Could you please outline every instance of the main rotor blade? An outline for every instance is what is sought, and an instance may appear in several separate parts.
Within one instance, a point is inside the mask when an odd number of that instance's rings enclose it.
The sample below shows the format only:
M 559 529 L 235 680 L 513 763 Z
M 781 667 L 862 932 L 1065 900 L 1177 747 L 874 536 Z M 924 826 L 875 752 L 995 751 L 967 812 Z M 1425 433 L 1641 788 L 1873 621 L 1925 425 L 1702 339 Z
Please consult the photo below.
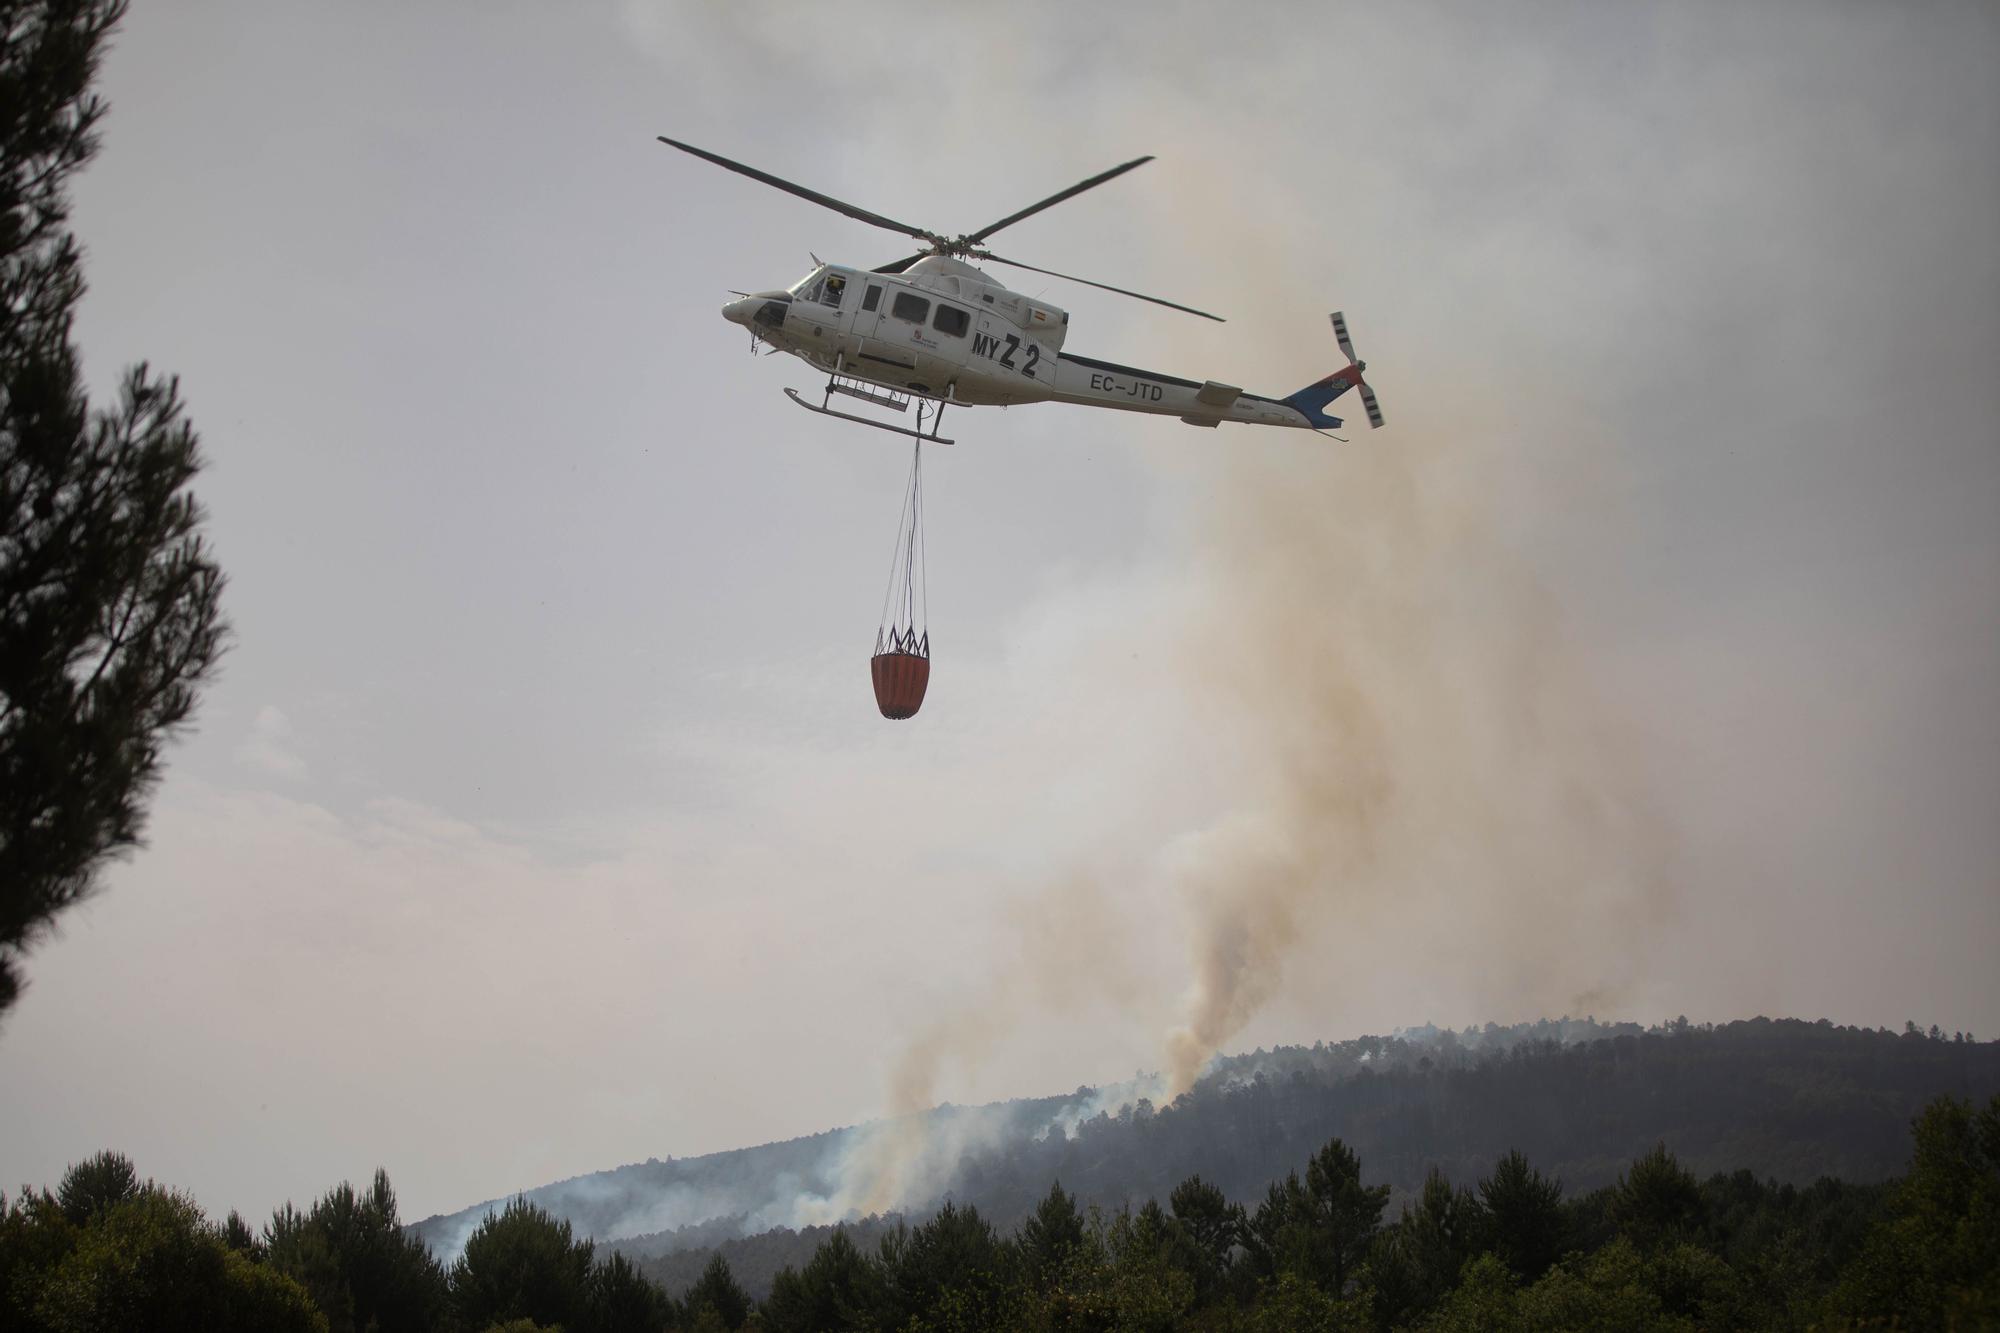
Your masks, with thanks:
M 899 274 L 905 271 L 917 261 L 928 256 L 933 252 L 925 251 L 892 262 L 876 268 L 871 271 L 878 274 Z
M 1146 155 L 1108 170 L 1064 190 L 965 237 L 968 242 L 977 243 L 1001 229 L 1096 186 L 1106 182 L 1128 171 L 1153 160 L 1153 155 Z
M 1159 298 L 1023 263 L 987 254 L 980 257 L 985 261 L 1003 264 L 1040 273 L 1161 305 L 1218 322 L 1227 322 L 1223 318 L 1197 309 Z
M 931 240 L 930 233 L 817 192 L 749 166 L 665 136 L 657 136 L 659 141 L 710 162 L 866 223 L 908 235 L 918 239 Z

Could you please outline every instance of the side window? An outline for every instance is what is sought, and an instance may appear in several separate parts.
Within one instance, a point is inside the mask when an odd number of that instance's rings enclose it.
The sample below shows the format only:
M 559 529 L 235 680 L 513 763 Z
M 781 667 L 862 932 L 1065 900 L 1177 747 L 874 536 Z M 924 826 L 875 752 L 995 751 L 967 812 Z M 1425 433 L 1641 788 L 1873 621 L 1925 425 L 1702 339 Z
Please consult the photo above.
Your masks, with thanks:
M 879 305 L 882 289 L 879 285 L 870 284 L 865 291 L 862 304 L 862 310 L 870 312 L 876 311 Z
M 893 300 L 891 309 L 893 316 L 920 326 L 924 323 L 931 305 L 928 300 L 906 292 L 898 292 Z
M 953 337 L 963 337 L 969 329 L 970 318 L 968 312 L 951 306 L 940 304 L 936 309 L 933 325 L 940 332 Z
M 827 276 L 825 283 L 825 289 L 820 299 L 822 303 L 837 309 L 843 304 L 846 282 L 845 278 L 837 274 Z

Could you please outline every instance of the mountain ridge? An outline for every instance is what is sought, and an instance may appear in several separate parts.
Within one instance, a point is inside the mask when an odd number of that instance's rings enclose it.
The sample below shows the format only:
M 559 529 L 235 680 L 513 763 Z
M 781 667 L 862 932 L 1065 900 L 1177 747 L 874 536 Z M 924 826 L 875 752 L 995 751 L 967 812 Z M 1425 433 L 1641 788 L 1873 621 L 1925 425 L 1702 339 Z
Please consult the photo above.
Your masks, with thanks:
M 1716 1026 L 1677 1020 L 1651 1027 L 1568 1018 L 1458 1031 L 1427 1026 L 1333 1043 L 1278 1047 L 1218 1058 L 1193 1090 L 1159 1108 L 1157 1079 L 966 1107 L 946 1104 L 898 1121 L 878 1121 L 689 1158 L 650 1159 L 523 1190 L 523 1196 L 595 1239 L 650 1265 L 782 1232 L 794 1236 L 875 1213 L 924 1216 L 947 1198 L 974 1205 L 1002 1227 L 1014 1224 L 1057 1177 L 1082 1200 L 1112 1209 L 1160 1196 L 1195 1172 L 1247 1202 L 1329 1137 L 1342 1137 L 1359 1152 L 1368 1175 L 1407 1197 L 1433 1165 L 1463 1184 L 1515 1147 L 1575 1190 L 1607 1185 L 1638 1152 L 1665 1141 L 1698 1171 L 1742 1169 L 1800 1185 L 1827 1174 L 1858 1183 L 1886 1179 L 1903 1168 L 1909 1119 L 1926 1099 L 1945 1092 L 1978 1098 L 2000 1091 L 2000 1044 L 1931 1034 L 1762 1017 Z M 501 1198 L 411 1224 L 410 1230 L 446 1258 Z M 905 1196 L 865 1210 L 887 1133 L 911 1137 Z

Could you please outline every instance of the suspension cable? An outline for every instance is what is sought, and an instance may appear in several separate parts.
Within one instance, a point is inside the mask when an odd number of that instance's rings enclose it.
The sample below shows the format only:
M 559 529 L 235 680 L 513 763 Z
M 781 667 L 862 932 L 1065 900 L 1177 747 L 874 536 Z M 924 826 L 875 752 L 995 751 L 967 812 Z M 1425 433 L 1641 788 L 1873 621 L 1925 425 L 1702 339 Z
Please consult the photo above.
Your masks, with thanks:
M 913 445 L 912 463 L 904 494 L 878 629 L 876 651 L 908 651 L 916 648 L 920 637 L 917 625 L 920 612 L 927 620 L 927 576 L 922 528 L 921 439 Z

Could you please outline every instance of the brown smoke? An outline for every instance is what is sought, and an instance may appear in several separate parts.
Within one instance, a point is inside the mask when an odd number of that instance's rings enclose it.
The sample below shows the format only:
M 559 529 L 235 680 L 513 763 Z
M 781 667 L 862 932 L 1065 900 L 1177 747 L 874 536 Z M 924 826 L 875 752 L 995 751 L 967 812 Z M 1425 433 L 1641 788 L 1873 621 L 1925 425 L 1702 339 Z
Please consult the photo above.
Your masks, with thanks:
M 888 1115 L 865 1130 L 841 1171 L 841 1196 L 819 1221 L 837 1220 L 851 1210 L 867 1215 L 922 1201 L 943 1185 L 966 1143 L 981 1132 L 977 1120 L 954 1126 L 955 1139 L 941 1142 L 939 1127 L 925 1114 L 939 1102 L 938 1089 L 950 1065 L 974 1071 L 1029 1010 L 1060 1013 L 1088 1003 L 1135 1004 L 1140 990 L 1118 943 L 1127 929 L 1095 876 L 1076 872 L 1007 907 L 1000 934 L 1015 945 L 996 976 L 948 1004 L 921 1024 L 888 1069 Z
M 1658 853 L 1614 737 L 1597 716 L 1577 653 L 1565 643 L 1526 560 L 1493 535 L 1494 473 L 1475 436 L 1418 425 L 1376 437 L 1240 456 L 1215 512 L 1206 602 L 1188 643 L 1193 684 L 1240 733 L 1247 783 L 1237 811 L 1186 841 L 1176 868 L 1188 911 L 1190 972 L 1183 1023 L 1168 1036 L 1170 1087 L 1178 1095 L 1285 985 L 1302 949 L 1311 949 L 1315 992 L 1337 1000 L 1383 975 L 1386 958 L 1454 975 L 1450 995 L 1493 1013 L 1562 1007 L 1587 992 L 1613 1005 L 1648 917 L 1659 907 Z
M 1351 445 L 1308 437 L 1235 456 L 1203 526 L 1206 539 L 1181 642 L 1187 706 L 1223 730 L 1241 779 L 1227 811 L 1170 839 L 1156 859 L 1184 906 L 1189 983 L 1164 1051 L 1169 1098 L 1189 1089 L 1212 1058 L 1275 1001 L 1311 999 L 1327 1032 L 1353 1031 L 1338 1007 L 1401 974 L 1451 978 L 1436 989 L 1474 1018 L 1618 1010 L 1662 902 L 1659 848 L 1617 738 L 1587 689 L 1587 661 L 1565 639 L 1527 558 L 1495 535 L 1499 461 L 1470 435 L 1415 423 Z M 915 1201 L 941 1189 L 966 1143 L 941 1141 L 927 1116 L 948 1064 L 971 1071 L 1033 1010 L 1064 1012 L 1106 1000 L 1130 1009 L 1145 999 L 1123 947 L 1134 928 L 1090 876 L 1075 876 L 1011 908 L 1015 951 L 995 981 L 924 1024 L 890 1071 L 890 1112 L 850 1161 L 848 1200 L 865 1213 Z

